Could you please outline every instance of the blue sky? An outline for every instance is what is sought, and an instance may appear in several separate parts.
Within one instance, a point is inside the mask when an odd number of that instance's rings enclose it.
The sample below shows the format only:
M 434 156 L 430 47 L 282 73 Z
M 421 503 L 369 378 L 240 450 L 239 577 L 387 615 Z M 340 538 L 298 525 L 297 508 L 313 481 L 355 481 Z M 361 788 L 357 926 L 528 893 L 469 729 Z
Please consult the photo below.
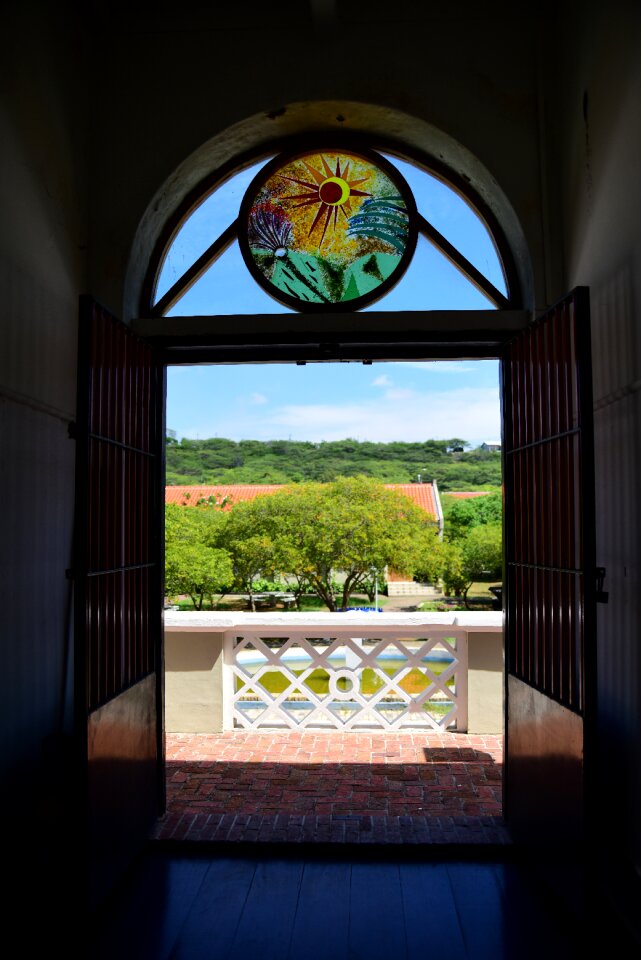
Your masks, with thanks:
M 497 361 L 409 362 L 363 364 L 252 365 L 175 367 L 168 370 L 167 426 L 180 437 L 199 438 L 218 436 L 233 439 L 302 439 L 315 442 L 348 438 L 379 441 L 463 438 L 474 444 L 500 436 Z M 504 293 L 505 285 L 497 256 L 487 230 L 473 211 L 453 190 L 415 166 L 390 157 L 404 175 L 414 193 L 420 212 Z M 459 309 L 487 309 L 491 304 L 422 236 L 406 275 L 386 296 L 366 310 Z M 173 316 L 189 315 L 290 312 L 266 294 L 248 273 L 236 242 L 170 311 Z M 236 216 L 245 190 L 266 159 L 222 184 L 187 220 L 175 238 L 160 272 L 156 296 L 160 297 Z
M 233 439 L 291 439 L 317 442 L 348 438 L 385 442 L 461 438 L 474 444 L 500 437 L 498 373 L 498 361 L 375 363 L 367 366 L 357 363 L 292 365 L 288 364 L 194 366 L 170 367 L 168 374 L 167 424 L 179 437 L 202 438 L 218 436 Z

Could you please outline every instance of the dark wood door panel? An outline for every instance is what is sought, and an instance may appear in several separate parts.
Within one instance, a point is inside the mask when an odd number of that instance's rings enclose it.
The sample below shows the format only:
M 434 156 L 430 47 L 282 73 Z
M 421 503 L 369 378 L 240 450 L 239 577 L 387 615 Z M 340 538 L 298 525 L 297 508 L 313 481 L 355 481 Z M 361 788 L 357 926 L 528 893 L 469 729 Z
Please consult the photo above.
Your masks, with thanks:
M 105 895 L 140 848 L 164 803 L 162 715 L 162 470 L 163 374 L 150 347 L 89 298 L 82 298 L 80 320 L 76 492 L 76 696 L 79 737 L 85 741 L 88 842 L 88 893 L 93 905 Z
M 515 338 L 506 350 L 502 370 L 504 397 L 505 536 L 505 628 L 507 683 L 505 810 L 514 834 L 527 841 L 567 842 L 585 835 L 586 787 L 589 777 L 590 731 L 596 703 L 592 691 L 595 680 L 595 532 L 589 308 L 587 289 L 577 289 Z

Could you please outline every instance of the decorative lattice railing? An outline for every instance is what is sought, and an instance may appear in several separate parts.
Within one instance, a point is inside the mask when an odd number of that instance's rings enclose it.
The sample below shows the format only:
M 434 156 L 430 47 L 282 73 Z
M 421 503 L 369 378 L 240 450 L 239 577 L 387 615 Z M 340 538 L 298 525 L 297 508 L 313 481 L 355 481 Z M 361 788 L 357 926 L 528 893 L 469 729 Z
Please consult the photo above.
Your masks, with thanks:
M 450 626 L 420 627 L 420 634 L 408 635 L 408 629 L 397 626 L 386 628 L 380 625 L 310 626 L 285 629 L 283 625 L 226 631 L 224 642 L 224 697 L 227 728 L 352 729 L 467 729 L 467 631 Z

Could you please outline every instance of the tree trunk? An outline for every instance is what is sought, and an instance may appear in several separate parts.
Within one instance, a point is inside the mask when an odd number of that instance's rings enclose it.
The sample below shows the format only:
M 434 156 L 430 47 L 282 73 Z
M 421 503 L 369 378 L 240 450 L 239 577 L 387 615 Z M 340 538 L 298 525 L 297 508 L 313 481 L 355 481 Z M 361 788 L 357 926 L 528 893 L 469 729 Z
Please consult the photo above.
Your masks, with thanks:
M 349 605 L 350 596 L 352 591 L 355 587 L 355 577 L 347 577 L 343 586 L 342 601 L 342 609 L 346 610 Z
M 319 599 L 326 604 L 331 613 L 336 611 L 336 604 L 335 599 L 331 590 L 323 580 L 310 583 L 310 586 Z

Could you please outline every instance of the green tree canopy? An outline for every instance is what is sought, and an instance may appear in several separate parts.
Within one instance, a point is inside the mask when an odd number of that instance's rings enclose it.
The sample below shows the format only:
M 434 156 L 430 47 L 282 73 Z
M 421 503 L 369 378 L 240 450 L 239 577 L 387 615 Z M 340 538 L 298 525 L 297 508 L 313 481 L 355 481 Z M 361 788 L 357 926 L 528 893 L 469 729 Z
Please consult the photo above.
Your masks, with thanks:
M 438 575 L 441 545 L 434 521 L 409 498 L 367 477 L 342 478 L 332 483 L 294 485 L 278 493 L 237 504 L 227 513 L 204 501 L 200 506 L 167 506 L 166 572 L 169 593 L 188 593 L 200 610 L 203 597 L 230 586 L 248 595 L 250 607 L 254 609 L 255 582 L 260 578 L 271 578 L 279 572 L 294 580 L 296 597 L 311 589 L 332 611 L 348 606 L 350 593 L 363 589 L 372 597 L 376 576 L 382 582 L 386 567 L 411 577 L 418 571 L 432 580 Z
M 476 449 L 457 454 L 452 451 L 468 444 L 459 439 L 380 443 L 349 439 L 317 443 L 305 441 L 275 440 L 268 441 L 246 440 L 238 442 L 222 438 L 172 441 L 167 444 L 167 483 L 172 484 L 209 484 L 330 482 L 340 477 L 368 476 L 389 483 L 408 483 L 420 474 L 424 480 L 436 479 L 442 491 L 476 489 L 486 485 L 501 486 L 501 454 Z
M 445 590 L 463 598 L 467 607 L 467 594 L 473 582 L 486 577 L 497 578 L 502 575 L 502 525 L 497 523 L 474 526 L 464 538 L 443 545 L 441 576 Z
M 472 529 L 463 542 L 462 550 L 464 569 L 471 580 L 479 579 L 485 576 L 500 577 L 502 569 L 502 528 L 500 523 L 477 526 Z
M 263 519 L 268 517 L 278 566 L 308 584 L 331 610 L 347 607 L 351 593 L 359 589 L 366 589 L 375 572 L 382 579 L 386 566 L 410 576 L 419 565 L 426 565 L 430 550 L 437 551 L 439 544 L 434 525 L 423 511 L 407 498 L 367 478 L 340 478 L 333 483 L 299 485 L 268 498 L 262 498 L 260 509 Z
M 445 517 L 445 535 L 448 540 L 455 541 L 462 539 L 474 528 L 481 525 L 501 523 L 502 517 L 502 494 L 498 492 L 478 497 L 451 502 L 453 498 L 445 496 L 443 500 Z
M 205 596 L 213 603 L 213 595 L 226 592 L 231 586 L 233 577 L 230 555 L 225 549 L 215 546 L 222 516 L 209 509 L 185 507 L 168 503 L 165 515 L 165 592 L 170 596 L 185 594 L 190 596 L 196 609 L 201 610 Z
M 251 611 L 255 610 L 254 594 L 255 590 L 255 581 L 260 578 L 272 578 L 279 568 L 277 550 L 272 527 L 265 519 L 265 501 L 271 501 L 274 497 L 268 496 L 237 504 L 230 513 L 226 514 L 224 525 L 218 531 L 218 543 L 223 543 L 230 556 L 233 570 L 234 587 L 241 592 L 248 594 Z

